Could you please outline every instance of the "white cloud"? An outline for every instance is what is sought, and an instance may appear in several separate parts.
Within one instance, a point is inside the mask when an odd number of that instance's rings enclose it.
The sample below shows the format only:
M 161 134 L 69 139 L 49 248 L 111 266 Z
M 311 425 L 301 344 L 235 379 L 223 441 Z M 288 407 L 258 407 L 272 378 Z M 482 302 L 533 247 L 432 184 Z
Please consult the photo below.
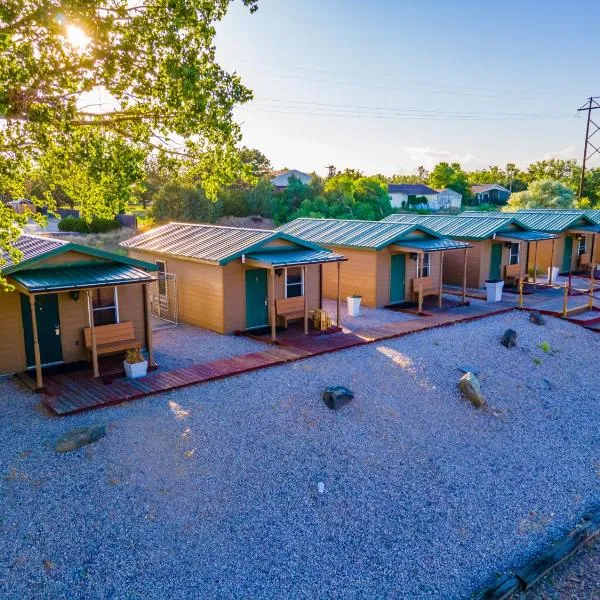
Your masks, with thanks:
M 431 168 L 439 162 L 458 162 L 463 166 L 474 166 L 479 163 L 478 157 L 468 152 L 462 155 L 445 150 L 440 150 L 428 147 L 421 147 L 416 146 L 403 148 L 415 165 L 423 165 L 427 168 Z
M 571 146 L 558 151 L 549 152 L 543 155 L 542 160 L 548 160 L 553 158 L 560 159 L 567 159 L 578 158 L 578 152 L 576 148 Z

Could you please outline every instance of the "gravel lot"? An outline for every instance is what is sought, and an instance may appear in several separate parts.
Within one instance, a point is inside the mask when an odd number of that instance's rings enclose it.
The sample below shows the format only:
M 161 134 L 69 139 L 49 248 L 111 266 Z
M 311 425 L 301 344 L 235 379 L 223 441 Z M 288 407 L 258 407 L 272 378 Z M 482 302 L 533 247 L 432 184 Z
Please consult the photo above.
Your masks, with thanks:
M 10 600 L 28 598 L 465 598 L 500 572 L 522 563 L 573 527 L 589 504 L 600 499 L 600 457 L 597 372 L 600 336 L 556 319 L 541 328 L 528 322 L 526 313 L 513 313 L 343 351 L 153 397 L 121 406 L 67 418 L 49 418 L 33 408 L 39 399 L 10 381 L 0 383 L 0 597 Z M 108 423 L 109 436 L 90 447 L 63 455 L 54 454 L 51 443 L 70 428 L 93 423 Z M 481 369 L 482 386 L 492 409 L 477 413 L 456 391 L 459 364 Z M 338 412 L 329 412 L 319 398 L 323 388 L 332 383 L 346 384 L 356 392 L 355 400 Z M 519 331 L 519 346 L 508 351 L 497 342 L 507 326 Z M 549 353 L 536 346 L 547 341 Z

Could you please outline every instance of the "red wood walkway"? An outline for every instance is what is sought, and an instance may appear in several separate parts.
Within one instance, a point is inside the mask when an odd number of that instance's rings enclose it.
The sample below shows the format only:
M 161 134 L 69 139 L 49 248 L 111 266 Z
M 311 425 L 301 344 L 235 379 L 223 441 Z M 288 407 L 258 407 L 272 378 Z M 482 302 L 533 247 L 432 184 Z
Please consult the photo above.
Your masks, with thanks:
M 81 373 L 46 376 L 42 402 L 57 415 L 67 415 L 137 399 L 147 396 L 285 363 L 343 349 L 406 335 L 420 331 L 472 320 L 514 310 L 512 306 L 485 308 L 466 307 L 459 313 L 446 312 L 371 328 L 352 333 L 339 333 L 317 336 L 297 336 L 261 352 L 256 352 L 167 371 L 156 371 L 143 378 L 134 380 L 121 377 L 112 379 L 84 377 Z

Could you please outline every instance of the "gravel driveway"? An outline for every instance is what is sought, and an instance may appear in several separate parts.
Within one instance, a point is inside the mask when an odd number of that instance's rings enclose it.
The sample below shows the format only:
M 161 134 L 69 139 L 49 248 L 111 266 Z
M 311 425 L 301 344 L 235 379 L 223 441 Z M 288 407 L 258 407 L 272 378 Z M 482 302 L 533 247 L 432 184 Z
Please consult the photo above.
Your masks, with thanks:
M 525 313 L 516 312 L 339 352 L 186 389 L 111 408 L 66 418 L 49 418 L 33 408 L 39 399 L 11 382 L 0 382 L 0 596 L 8 600 L 30 598 L 168 599 L 175 598 L 465 598 L 499 572 L 522 563 L 574 526 L 589 504 L 600 498 L 600 466 L 598 362 L 600 335 L 552 318 L 542 327 L 530 324 Z M 86 449 L 55 455 L 50 444 L 72 427 L 100 422 L 109 424 L 108 436 Z M 492 410 L 479 413 L 457 394 L 458 365 L 481 369 L 482 386 Z M 319 398 L 323 388 L 332 383 L 346 384 L 356 392 L 355 401 L 335 413 L 327 410 Z M 519 332 L 518 347 L 508 351 L 497 342 L 507 326 Z

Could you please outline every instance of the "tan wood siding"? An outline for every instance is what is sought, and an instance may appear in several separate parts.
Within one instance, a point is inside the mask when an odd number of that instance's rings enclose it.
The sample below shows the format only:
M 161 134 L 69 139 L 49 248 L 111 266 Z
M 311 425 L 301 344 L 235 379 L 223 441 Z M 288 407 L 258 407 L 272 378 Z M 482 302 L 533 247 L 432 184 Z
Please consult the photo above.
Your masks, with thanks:
M 102 258 L 92 256 L 75 251 L 69 251 L 62 254 L 48 258 L 35 264 L 34 268 L 41 268 L 57 266 L 64 266 L 71 263 L 84 263 L 111 262 Z
M 468 249 L 467 258 L 467 286 L 475 289 L 481 287 L 485 278 L 481 276 L 482 266 L 483 242 L 479 241 L 468 242 L 473 246 Z M 462 286 L 463 284 L 464 262 L 464 250 L 454 250 L 445 252 L 444 262 L 443 281 L 448 284 Z M 489 269 L 489 253 L 486 253 L 488 257 L 488 271 Z
M 119 317 L 120 322 L 124 322 L 129 321 L 133 323 L 134 327 L 135 338 L 143 343 L 145 347 L 147 342 L 146 337 L 144 317 L 145 313 L 145 304 L 142 284 L 133 284 L 133 285 L 118 286 L 118 295 Z
M 21 313 L 20 296 L 18 292 L 4 292 L 0 291 L 0 313 L 2 316 L 0 323 L 0 374 L 7 374 L 22 371 L 26 368 L 25 347 Z
M 87 359 L 83 335 L 83 329 L 88 326 L 87 296 L 85 291 L 81 291 L 78 300 L 74 301 L 68 293 L 62 293 L 58 294 L 58 301 L 60 325 L 60 329 L 63 360 L 66 363 L 82 361 Z

